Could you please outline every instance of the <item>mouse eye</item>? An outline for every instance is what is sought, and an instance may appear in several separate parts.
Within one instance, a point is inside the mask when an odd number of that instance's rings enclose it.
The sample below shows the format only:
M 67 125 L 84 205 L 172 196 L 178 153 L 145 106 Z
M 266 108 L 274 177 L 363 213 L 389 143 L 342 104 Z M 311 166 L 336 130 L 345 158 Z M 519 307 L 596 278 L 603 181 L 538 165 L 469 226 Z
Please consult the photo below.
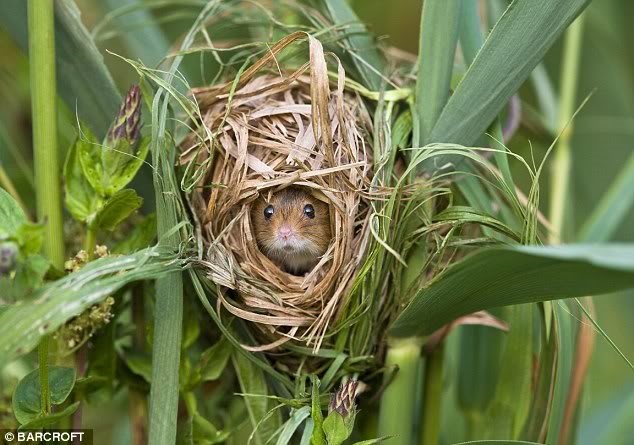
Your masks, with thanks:
M 313 205 L 309 204 L 306 204 L 304 208 L 304 213 L 307 217 L 312 219 L 313 218 L 315 217 L 315 211 Z
M 264 209 L 263 214 L 264 212 L 264 216 L 267 220 L 269 219 L 273 216 L 274 212 L 274 207 L 271 205 L 269 205 Z

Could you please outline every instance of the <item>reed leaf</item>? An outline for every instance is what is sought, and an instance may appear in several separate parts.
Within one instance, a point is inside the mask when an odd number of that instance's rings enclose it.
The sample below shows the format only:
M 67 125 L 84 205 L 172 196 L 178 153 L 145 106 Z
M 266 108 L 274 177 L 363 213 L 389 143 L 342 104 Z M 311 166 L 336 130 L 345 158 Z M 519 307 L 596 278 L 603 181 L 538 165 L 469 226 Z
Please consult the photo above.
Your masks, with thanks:
M 589 295 L 597 295 L 634 287 L 634 244 L 613 244 L 609 245 L 568 245 L 552 247 L 523 246 L 492 248 L 478 251 L 450 267 L 419 292 L 394 323 L 390 331 L 392 335 L 400 337 L 418 335 L 427 335 L 457 317 L 477 311 L 496 307 Z
M 55 51 L 57 58 L 57 83 L 59 93 L 71 110 L 76 110 L 79 118 L 90 126 L 98 137 L 102 138 L 106 133 L 113 116 L 117 114 L 121 99 L 110 74 L 104 63 L 103 58 L 81 20 L 79 9 L 72 0 L 55 0 Z M 3 2 L 0 17 L 0 24 L 25 51 L 27 47 L 26 1 L 20 0 L 8 0 Z
M 548 49 L 582 10 L 588 5 L 590 0 L 514 0 L 492 30 L 484 45 L 446 105 L 431 132 L 430 140 L 436 142 L 452 142 L 471 146 L 483 133 L 543 57 Z M 425 167 L 433 171 L 443 166 L 449 161 L 460 161 L 454 157 L 432 159 Z

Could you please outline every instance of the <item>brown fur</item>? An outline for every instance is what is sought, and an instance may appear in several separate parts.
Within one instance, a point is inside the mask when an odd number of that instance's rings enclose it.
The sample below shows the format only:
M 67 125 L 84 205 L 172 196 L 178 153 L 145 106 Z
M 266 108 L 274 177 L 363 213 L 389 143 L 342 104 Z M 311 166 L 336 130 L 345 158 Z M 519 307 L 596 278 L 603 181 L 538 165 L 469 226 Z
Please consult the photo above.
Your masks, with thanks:
M 285 271 L 295 274 L 302 274 L 313 268 L 327 249 L 332 239 L 330 223 L 329 205 L 311 195 L 305 188 L 294 186 L 282 190 L 269 196 L 265 192 L 252 206 L 250 216 L 256 240 L 261 251 L 274 262 Z M 277 234 L 280 227 L 285 223 L 292 227 L 301 246 L 296 250 L 289 252 L 276 246 Z M 311 203 L 315 211 L 315 217 L 311 219 L 304 214 L 304 206 Z M 269 220 L 264 217 L 264 209 L 271 204 L 274 208 L 274 214 Z

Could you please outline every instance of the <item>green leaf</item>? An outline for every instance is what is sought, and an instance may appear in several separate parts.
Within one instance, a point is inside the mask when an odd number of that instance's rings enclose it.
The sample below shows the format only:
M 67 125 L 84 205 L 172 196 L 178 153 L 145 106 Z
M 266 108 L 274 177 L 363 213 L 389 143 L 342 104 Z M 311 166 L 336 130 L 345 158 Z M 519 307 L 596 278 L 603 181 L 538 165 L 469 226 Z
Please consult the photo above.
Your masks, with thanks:
M 210 381 L 218 379 L 225 368 L 230 357 L 233 349 L 229 341 L 223 337 L 213 346 L 209 348 L 202 353 L 200 361 L 197 368 L 197 372 L 200 376 L 201 381 Z
M 477 440 L 475 441 L 464 442 L 453 444 L 456 445 L 540 445 L 539 443 L 533 442 L 520 441 L 510 440 Z
M 514 0 L 490 33 L 486 41 L 443 110 L 431 133 L 429 140 L 433 142 L 451 142 L 470 146 L 477 140 L 500 112 L 508 100 L 513 95 L 543 57 L 546 52 L 567 27 L 581 12 L 589 4 L 590 0 Z M 449 161 L 460 160 L 457 158 L 445 156 L 431 159 L 426 167 L 433 170 L 442 167 Z
M 358 18 L 346 0 L 323 0 L 334 24 L 346 26 L 346 36 L 344 40 L 346 44 L 346 48 L 351 54 L 353 63 L 363 84 L 367 87 L 375 91 L 379 90 L 382 82 L 380 74 L 384 73 L 385 67 L 385 63 L 381 55 L 377 49 L 375 40 L 368 32 L 364 24 Z
M 82 140 L 76 146 L 78 159 L 85 178 L 101 198 L 106 196 L 105 188 L 103 184 L 104 171 L 101 159 L 101 153 L 105 148 L 94 140 L 94 136 L 86 132 L 86 139 Z
M 277 445 L 285 445 L 291 442 L 292 437 L 295 432 L 304 421 L 310 416 L 311 409 L 309 406 L 305 406 L 299 409 L 292 409 L 290 416 L 278 438 Z
M 281 422 L 279 412 L 265 420 L 265 418 L 271 409 L 272 402 L 266 397 L 268 394 L 268 387 L 262 370 L 258 368 L 237 351 L 232 354 L 234 367 L 236 371 L 242 393 L 245 394 L 244 399 L 249 414 L 249 418 L 253 429 L 257 428 L 254 434 L 254 442 L 260 445 L 264 445 L 269 438 L 273 435 L 278 428 Z
M 0 240 L 14 236 L 23 224 L 27 222 L 26 216 L 21 208 L 15 200 L 4 189 L 0 188 Z
M 152 372 L 152 367 L 151 356 L 146 354 L 135 353 L 127 350 L 123 356 L 123 360 L 133 373 L 143 378 L 147 383 L 151 382 Z
M 199 444 L 210 445 L 224 442 L 231 434 L 231 432 L 219 430 L 215 425 L 198 413 L 194 413 L 192 417 L 192 437 L 195 444 Z
M 12 404 L 14 413 L 17 419 L 20 424 L 26 424 L 41 416 L 41 394 L 39 378 L 39 369 L 35 369 L 25 376 L 18 384 L 13 395 Z M 66 400 L 73 388 L 75 381 L 76 374 L 74 368 L 70 368 L 54 366 L 49 366 L 49 387 L 51 404 L 58 405 L 62 403 Z
M 118 225 L 142 205 L 142 198 L 132 189 L 125 189 L 116 193 L 105 202 L 102 209 L 100 209 L 95 217 L 94 226 L 103 229 L 111 231 L 115 230 Z
M 100 138 L 105 136 L 112 118 L 116 115 L 121 99 L 110 74 L 103 62 L 103 58 L 81 20 L 80 11 L 72 0 L 55 0 L 55 43 L 57 79 L 59 93 L 71 110 L 76 110 L 80 119 L 88 123 Z M 9 33 L 26 53 L 27 47 L 27 13 L 26 2 L 22 0 L 9 0 L 3 2 L 0 17 L 0 25 Z
M 35 224 L 26 222 L 18 229 L 15 235 L 16 241 L 20 246 L 21 254 L 26 255 L 35 254 L 40 252 L 44 239 L 44 234 L 45 228 L 43 224 Z
M 341 414 L 336 411 L 332 411 L 325 419 L 323 423 L 323 428 L 328 445 L 339 445 L 343 444 L 351 434 L 354 423 L 354 421 L 350 419 L 345 419 Z
M 462 315 L 494 307 L 608 293 L 634 287 L 634 245 L 624 244 L 606 245 L 568 245 L 543 247 L 529 246 L 505 247 L 482 250 L 449 267 L 446 271 L 437 277 L 426 287 L 420 290 L 394 323 L 390 331 L 392 335 L 401 337 L 432 334 L 438 328 Z
M 422 146 L 430 142 L 430 134 L 449 97 L 451 78 L 454 62 L 460 20 L 461 0 L 426 0 L 423 4 L 420 35 L 419 52 L 417 64 L 418 70 L 416 85 L 416 109 L 418 116 L 418 130 L 414 137 L 414 146 Z
M 14 300 L 22 299 L 41 287 L 44 281 L 44 278 L 50 266 L 49 261 L 41 255 L 40 254 L 30 255 L 18 263 L 13 281 L 13 285 L 10 289 L 9 293 Z
M 311 438 L 311 445 L 326 445 L 326 438 L 323 427 L 323 414 L 321 408 L 320 402 L 319 387 L 320 383 L 318 377 L 312 374 L 311 379 L 312 383 L 311 406 L 311 417 L 314 422 L 314 426 Z
M 131 253 L 147 247 L 153 244 L 156 239 L 156 232 L 157 228 L 156 224 L 156 215 L 153 213 L 146 216 L 141 223 L 135 224 L 132 230 L 124 239 L 114 246 L 112 250 L 113 253 L 122 254 Z
M 108 147 L 104 146 L 102 154 L 102 163 L 104 171 L 102 181 L 106 195 L 113 195 L 127 185 L 134 177 L 145 161 L 149 150 L 149 145 L 150 139 L 146 137 L 139 142 L 138 149 L 133 150 L 128 141 L 124 139 L 119 140 L 115 147 Z
M 67 407 L 61 411 L 48 414 L 44 416 L 40 416 L 20 426 L 18 430 L 38 430 L 53 425 L 57 423 L 61 420 L 70 417 L 78 408 L 80 404 L 80 401 L 77 401 Z
M 65 184 L 65 203 L 68 210 L 75 219 L 82 222 L 91 221 L 94 217 L 95 213 L 103 206 L 103 200 L 101 197 L 91 185 L 84 173 L 79 157 L 81 152 L 90 153 L 96 142 L 94 137 L 88 128 L 82 127 L 84 134 L 83 138 L 78 138 L 73 144 L 67 153 L 66 159 L 63 172 Z
M 173 250 L 157 246 L 140 251 L 134 254 L 108 257 L 90 262 L 80 270 L 48 284 L 38 289 L 30 300 L 11 307 L 0 315 L 0 367 L 10 362 L 15 358 L 28 352 L 36 346 L 42 336 L 53 332 L 66 321 L 99 302 L 130 282 L 156 278 L 181 270 L 183 263 Z

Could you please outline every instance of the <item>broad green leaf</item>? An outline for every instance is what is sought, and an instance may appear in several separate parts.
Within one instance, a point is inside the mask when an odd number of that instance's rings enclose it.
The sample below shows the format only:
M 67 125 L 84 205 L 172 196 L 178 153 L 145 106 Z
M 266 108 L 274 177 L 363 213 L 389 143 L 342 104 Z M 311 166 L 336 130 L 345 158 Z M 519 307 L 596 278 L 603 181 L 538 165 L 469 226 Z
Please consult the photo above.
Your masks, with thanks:
M 55 0 L 55 31 L 58 91 L 70 110 L 76 110 L 79 118 L 87 123 L 100 138 L 104 136 L 112 119 L 116 115 L 121 99 L 110 74 L 103 62 L 103 58 L 81 20 L 80 11 L 72 0 Z M 2 2 L 2 14 L 0 14 L 0 24 L 26 52 L 27 48 L 27 25 L 26 2 L 22 0 L 7 0 Z
M 143 199 L 132 189 L 125 189 L 117 192 L 104 203 L 103 207 L 98 212 L 93 223 L 95 227 L 111 231 L 115 230 L 118 225 L 132 214 L 136 210 L 141 206 Z
M 429 140 L 433 142 L 451 142 L 471 146 L 483 133 L 543 57 L 547 50 L 589 3 L 591 0 L 514 0 L 490 33 L 484 45 L 467 71 L 463 79 L 443 110 L 431 133 Z M 433 171 L 443 166 L 449 161 L 460 161 L 450 156 L 440 158 L 434 158 L 425 166 Z
M 134 252 L 152 245 L 156 239 L 156 215 L 153 213 L 146 216 L 141 223 L 135 224 L 131 232 L 123 240 L 116 244 L 112 250 L 113 253 L 124 254 Z
M 28 352 L 36 346 L 43 335 L 51 333 L 68 320 L 112 294 L 125 285 L 134 281 L 153 279 L 181 270 L 183 263 L 172 249 L 153 247 L 128 255 L 108 257 L 91 262 L 80 270 L 48 284 L 36 291 L 31 299 L 12 306 L 0 315 L 0 367 L 6 365 L 15 358 Z
M 272 407 L 271 401 L 266 397 L 268 394 L 268 389 L 263 371 L 256 367 L 241 354 L 235 352 L 232 356 L 234 366 L 240 385 L 241 392 L 244 394 L 244 401 L 247 407 L 251 424 L 253 429 L 257 428 L 254 434 L 254 443 L 264 445 L 268 439 L 272 436 L 281 424 L 281 419 L 278 412 L 274 415 L 264 420 Z
M 95 214 L 103 205 L 103 200 L 91 185 L 84 173 L 79 157 L 79 152 L 92 150 L 95 141 L 94 137 L 88 128 L 82 127 L 83 138 L 78 138 L 73 144 L 67 153 L 66 159 L 63 172 L 65 185 L 65 203 L 68 210 L 75 219 L 79 221 L 84 222 L 92 220 Z
M 32 421 L 40 416 L 41 412 L 41 391 L 39 379 L 39 369 L 35 369 L 25 376 L 18 384 L 13 395 L 12 403 L 14 413 L 20 424 L 25 424 Z M 49 382 L 50 400 L 52 405 L 58 405 L 64 402 L 72 390 L 75 382 L 76 373 L 74 368 L 70 368 L 54 366 L 49 366 Z
M 0 240 L 15 236 L 20 227 L 27 222 L 25 214 L 16 201 L 4 189 L 0 188 Z
M 38 417 L 20 426 L 18 430 L 37 430 L 42 429 L 55 424 L 62 420 L 71 416 L 78 408 L 80 404 L 80 401 L 76 401 L 62 410 L 57 412 L 51 413 L 45 416 Z
M 13 300 L 19 300 L 29 295 L 43 284 L 44 278 L 50 266 L 49 262 L 44 256 L 37 254 L 26 256 L 28 257 L 18 263 L 12 285 L 8 292 Z
M 481 250 L 451 266 L 424 288 L 420 290 L 394 323 L 390 331 L 392 335 L 402 337 L 430 334 L 441 326 L 462 315 L 495 307 L 565 298 L 602 294 L 634 287 L 634 245 L 624 244 L 606 245 L 570 245 L 539 247 L 535 246 L 504 247 Z
M 152 367 L 151 356 L 147 354 L 134 353 L 130 351 L 126 351 L 123 356 L 123 360 L 133 373 L 143 378 L 146 382 L 150 383 L 151 381 Z
M 195 413 L 192 417 L 192 438 L 195 443 L 209 445 L 220 443 L 224 443 L 226 439 L 230 436 L 231 432 L 219 430 L 215 425 L 198 413 Z
M 414 146 L 418 147 L 434 141 L 430 139 L 432 129 L 446 104 L 449 97 L 452 72 L 453 68 L 460 21 L 461 0 L 426 0 L 423 4 L 421 23 L 419 50 L 417 65 L 418 69 L 415 96 L 418 119 L 418 130 L 414 137 Z
M 127 141 L 122 139 L 115 147 L 103 147 L 102 156 L 102 163 L 104 171 L 104 175 L 102 181 L 106 195 L 113 195 L 127 185 L 134 177 L 145 161 L 149 150 L 149 138 L 145 137 L 140 140 L 138 148 L 133 149 Z
M 21 249 L 21 254 L 26 255 L 35 254 L 40 252 L 44 239 L 44 234 L 45 228 L 43 224 L 35 224 L 26 222 L 18 229 L 15 235 L 15 238 Z
M 93 136 L 86 132 L 86 139 L 80 139 L 80 143 L 76 145 L 77 151 L 77 155 L 85 178 L 100 197 L 106 197 L 105 187 L 103 183 L 104 173 L 101 152 L 107 148 L 96 142 Z
M 612 183 L 609 188 L 604 194 L 594 210 L 582 227 L 578 236 L 579 241 L 586 242 L 601 242 L 608 241 L 612 236 L 634 205 L 634 152 Z
M 352 432 L 354 422 L 349 419 L 345 419 L 338 411 L 332 411 L 325 419 L 323 423 L 323 428 L 328 445 L 340 445 L 345 442 Z
M 223 337 L 213 346 L 204 351 L 201 356 L 197 371 L 199 373 L 201 381 L 210 381 L 218 379 L 225 368 L 230 357 L 233 349 L 229 341 Z
M 330 16 L 335 24 L 345 26 L 345 38 L 346 48 L 350 53 L 359 76 L 365 86 L 375 91 L 379 90 L 382 82 L 381 77 L 385 69 L 385 62 L 382 56 L 377 49 L 375 40 L 368 32 L 365 26 L 358 18 L 346 0 L 323 0 Z

